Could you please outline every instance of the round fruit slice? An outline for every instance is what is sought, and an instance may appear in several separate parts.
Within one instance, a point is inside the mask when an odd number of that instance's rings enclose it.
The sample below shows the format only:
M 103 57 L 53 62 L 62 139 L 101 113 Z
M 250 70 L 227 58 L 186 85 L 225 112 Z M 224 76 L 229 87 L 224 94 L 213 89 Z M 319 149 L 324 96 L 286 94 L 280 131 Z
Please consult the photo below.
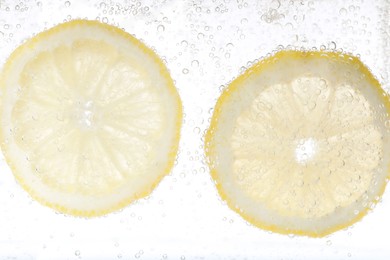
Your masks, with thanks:
M 389 98 L 369 71 L 357 58 L 342 53 L 320 52 L 282 51 L 258 63 L 232 82 L 218 100 L 206 138 L 206 151 L 211 172 L 220 194 L 230 207 L 255 226 L 280 233 L 320 237 L 348 226 L 361 219 L 378 200 L 383 192 L 389 177 L 390 143 L 389 126 L 390 103 Z
M 181 101 L 167 69 L 155 53 L 138 40 L 118 28 L 95 21 L 75 20 L 57 26 L 30 39 L 13 53 L 5 65 L 1 78 L 0 136 L 4 155 L 16 178 L 32 197 L 44 204 L 64 213 L 80 216 L 92 216 L 101 215 L 122 208 L 134 200 L 148 195 L 172 166 L 177 152 L 182 116 Z

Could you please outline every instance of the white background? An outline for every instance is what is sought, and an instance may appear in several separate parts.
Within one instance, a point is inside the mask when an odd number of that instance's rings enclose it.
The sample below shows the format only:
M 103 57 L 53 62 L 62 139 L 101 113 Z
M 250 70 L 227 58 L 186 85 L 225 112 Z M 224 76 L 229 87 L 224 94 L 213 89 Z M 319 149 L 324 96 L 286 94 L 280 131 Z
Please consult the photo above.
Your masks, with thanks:
M 97 19 L 123 28 L 153 48 L 165 61 L 177 86 L 183 102 L 185 115 L 179 154 L 173 171 L 166 177 L 149 197 L 131 205 L 121 211 L 104 217 L 92 219 L 75 218 L 56 213 L 32 200 L 15 181 L 4 159 L 0 157 L 0 259 L 280 259 L 390 259 L 389 235 L 390 231 L 390 192 L 389 187 L 377 207 L 362 220 L 349 228 L 320 239 L 288 236 L 270 233 L 249 225 L 220 200 L 205 164 L 203 149 L 203 135 L 208 126 L 213 107 L 222 89 L 256 59 L 260 58 L 277 49 L 290 45 L 298 47 L 340 49 L 358 55 L 388 91 L 390 65 L 388 59 L 390 48 L 389 1 L 339 1 L 335 0 L 301 1 L 251 1 L 247 0 L 203 1 L 156 0 L 144 1 L 22 1 L 0 0 L 0 68 L 12 51 L 24 40 L 56 24 L 75 18 Z

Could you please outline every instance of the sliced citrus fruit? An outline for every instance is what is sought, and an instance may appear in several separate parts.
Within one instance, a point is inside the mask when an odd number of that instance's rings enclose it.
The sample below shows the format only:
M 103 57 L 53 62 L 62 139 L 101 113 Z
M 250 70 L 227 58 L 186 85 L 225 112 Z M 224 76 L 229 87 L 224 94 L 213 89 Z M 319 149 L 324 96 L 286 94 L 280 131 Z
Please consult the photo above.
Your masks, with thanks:
M 377 201 L 383 192 L 389 176 L 390 143 L 389 128 L 390 100 L 378 82 L 358 58 L 343 53 L 321 52 L 281 51 L 255 65 L 231 83 L 218 100 L 205 140 L 206 152 L 212 175 L 220 194 L 230 207 L 255 226 L 280 233 L 320 237 L 350 225 L 362 218 Z
M 93 216 L 105 214 L 123 207 L 135 200 L 148 195 L 165 174 L 169 172 L 174 162 L 178 146 L 182 115 L 181 101 L 167 69 L 155 53 L 138 40 L 118 28 L 95 21 L 75 20 L 57 26 L 37 35 L 20 46 L 10 57 L 4 67 L 1 78 L 1 139 L 3 152 L 17 180 L 38 201 L 61 212 L 81 216 Z

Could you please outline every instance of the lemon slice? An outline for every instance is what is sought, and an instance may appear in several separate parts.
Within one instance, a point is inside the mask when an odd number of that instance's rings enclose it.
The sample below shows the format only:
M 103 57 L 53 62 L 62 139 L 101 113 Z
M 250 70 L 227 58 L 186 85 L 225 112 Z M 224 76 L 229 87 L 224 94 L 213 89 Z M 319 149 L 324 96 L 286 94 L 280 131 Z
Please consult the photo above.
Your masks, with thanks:
M 228 205 L 253 225 L 279 233 L 320 237 L 348 226 L 361 219 L 378 200 L 383 192 L 389 176 L 390 143 L 389 136 L 389 125 L 390 104 L 388 96 L 381 88 L 378 82 L 358 58 L 339 53 L 318 52 L 282 51 L 271 57 L 259 62 L 231 83 L 218 100 L 205 141 L 209 165 L 220 195 L 227 201 Z
M 42 33 L 27 41 L 12 54 L 5 65 L 1 79 L 1 138 L 3 153 L 17 180 L 36 200 L 61 212 L 78 216 L 93 216 L 102 215 L 124 207 L 134 200 L 148 195 L 157 184 L 171 169 L 177 152 L 182 115 L 181 101 L 166 67 L 153 51 L 135 38 L 118 28 L 95 21 L 75 20 L 57 26 Z

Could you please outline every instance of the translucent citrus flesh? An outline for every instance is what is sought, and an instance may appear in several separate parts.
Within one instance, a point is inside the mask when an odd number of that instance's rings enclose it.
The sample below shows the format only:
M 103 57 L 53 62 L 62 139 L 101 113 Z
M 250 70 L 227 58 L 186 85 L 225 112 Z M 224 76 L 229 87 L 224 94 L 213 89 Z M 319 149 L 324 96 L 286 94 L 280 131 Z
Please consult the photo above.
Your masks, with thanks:
M 41 202 L 63 212 L 75 215 L 86 216 L 101 215 L 123 207 L 136 199 L 147 195 L 172 166 L 177 150 L 182 113 L 180 100 L 169 74 L 161 60 L 149 49 L 140 42 L 123 31 L 111 26 L 92 21 L 76 20 L 55 27 L 38 35 L 25 43 L 12 54 L 4 68 L 1 80 L 1 137 L 4 154 L 16 177 L 29 193 Z
M 280 233 L 287 233 L 317 237 L 325 235 L 350 225 L 360 219 L 379 198 L 383 191 L 389 174 L 389 125 L 390 103 L 388 97 L 368 70 L 357 58 L 341 53 L 282 51 L 250 68 L 227 88 L 218 101 L 206 139 L 206 150 L 212 174 L 221 195 L 233 209 L 254 225 Z

